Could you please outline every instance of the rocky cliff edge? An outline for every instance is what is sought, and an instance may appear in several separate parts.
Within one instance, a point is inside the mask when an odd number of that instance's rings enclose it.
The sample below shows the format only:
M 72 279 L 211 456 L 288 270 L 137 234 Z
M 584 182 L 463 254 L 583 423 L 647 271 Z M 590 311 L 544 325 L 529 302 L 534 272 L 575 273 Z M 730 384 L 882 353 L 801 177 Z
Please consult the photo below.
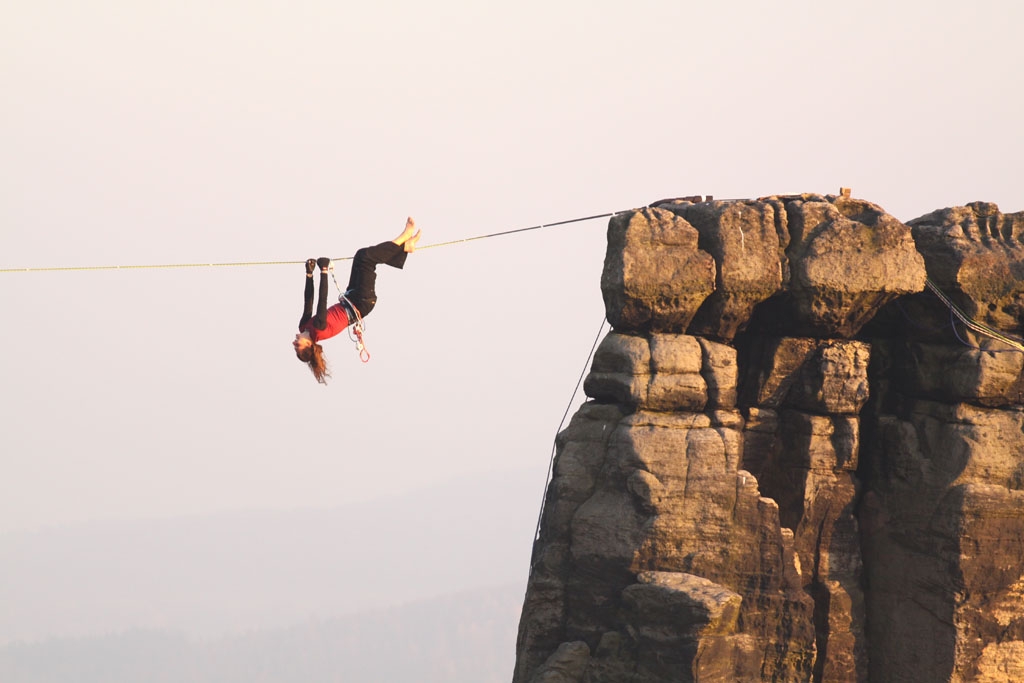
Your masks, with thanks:
M 735 201 L 671 200 L 611 218 L 601 286 L 612 331 L 600 344 L 584 387 L 589 398 L 560 435 L 519 629 L 514 683 L 652 683 L 684 681 L 1024 681 L 1024 354 L 1010 344 L 1024 325 L 1024 213 L 1004 214 L 988 202 L 943 209 L 906 223 L 845 191 L 837 195 L 804 194 Z M 951 306 L 978 325 L 969 327 L 951 313 Z

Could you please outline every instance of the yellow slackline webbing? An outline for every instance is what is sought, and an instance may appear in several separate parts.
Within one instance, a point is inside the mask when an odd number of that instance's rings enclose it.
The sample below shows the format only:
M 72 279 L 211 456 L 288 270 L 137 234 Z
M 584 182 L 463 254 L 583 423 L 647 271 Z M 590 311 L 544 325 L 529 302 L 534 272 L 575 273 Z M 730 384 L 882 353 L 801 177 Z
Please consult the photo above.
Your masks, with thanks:
M 27 272 L 80 271 L 121 270 L 165 269 L 209 267 L 235 267 L 265 265 L 287 265 L 304 264 L 306 261 L 249 261 L 247 262 L 196 263 L 121 265 L 89 266 L 24 267 L 0 268 L 0 273 Z
M 166 269 L 202 268 L 207 267 L 238 267 L 292 265 L 304 265 L 306 260 L 291 261 L 198 262 L 194 263 L 159 264 L 141 264 L 90 266 L 9 267 L 0 268 L 0 273 L 16 273 L 39 272 Z M 978 333 L 1001 342 L 1020 352 L 1024 352 L 1024 341 L 1007 336 L 988 326 L 970 318 L 944 294 L 930 279 L 926 279 L 926 287 L 935 294 L 964 325 Z M 599 214 L 465 238 L 427 245 L 418 248 L 419 251 L 453 245 L 500 236 L 513 234 L 602 218 L 613 217 L 622 211 Z M 331 259 L 335 261 L 352 260 L 352 256 Z
M 221 267 L 273 266 L 278 265 L 303 265 L 305 260 L 297 261 L 255 261 L 211 263 L 207 262 L 168 264 L 109 265 L 103 266 L 63 266 L 41 267 L 14 267 L 0 268 L 0 273 L 74 271 L 126 270 Z M 418 247 L 417 251 L 454 245 L 488 238 L 546 228 L 614 216 L 620 211 L 594 215 L 522 228 L 437 243 Z M 336 261 L 352 260 L 352 255 L 331 260 Z

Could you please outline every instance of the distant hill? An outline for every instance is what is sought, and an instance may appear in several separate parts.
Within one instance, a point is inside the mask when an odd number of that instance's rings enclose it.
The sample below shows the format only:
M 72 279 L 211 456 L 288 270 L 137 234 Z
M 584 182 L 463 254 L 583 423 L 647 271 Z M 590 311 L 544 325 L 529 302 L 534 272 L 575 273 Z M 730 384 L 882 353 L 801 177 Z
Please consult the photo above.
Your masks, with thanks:
M 395 498 L 329 509 L 240 512 L 193 518 L 91 524 L 29 533 L 0 535 L 0 645 L 60 638 L 99 636 L 137 629 L 176 632 L 193 638 L 209 638 L 390 607 L 493 585 L 518 583 L 525 590 L 532 539 L 543 487 L 542 472 L 510 471 L 469 477 Z M 173 641 L 162 636 L 153 643 L 168 648 Z M 152 635 L 136 635 L 148 643 Z
M 340 618 L 312 620 L 289 628 L 254 632 L 245 635 L 202 641 L 165 631 L 134 630 L 122 634 L 74 639 L 58 639 L 25 645 L 10 645 L 0 648 L 0 679 L 6 683 L 205 683 L 333 683 L 344 680 L 360 683 L 415 681 L 419 683 L 507 683 L 514 664 L 516 631 L 523 595 L 523 586 L 517 582 Z

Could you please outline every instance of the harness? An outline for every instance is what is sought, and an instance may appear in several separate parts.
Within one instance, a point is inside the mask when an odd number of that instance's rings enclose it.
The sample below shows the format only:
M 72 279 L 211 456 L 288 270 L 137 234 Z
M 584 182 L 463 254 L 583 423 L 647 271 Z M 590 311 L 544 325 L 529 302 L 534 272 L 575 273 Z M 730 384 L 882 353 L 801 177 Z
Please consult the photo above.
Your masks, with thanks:
M 347 297 L 348 291 L 342 291 L 335 276 L 334 264 L 332 260 L 329 270 L 335 285 L 339 293 L 338 300 L 345 310 L 350 324 L 347 329 L 350 340 L 354 342 L 361 361 L 366 364 L 370 359 L 370 354 L 364 343 L 363 334 L 365 329 L 361 314 L 358 309 Z

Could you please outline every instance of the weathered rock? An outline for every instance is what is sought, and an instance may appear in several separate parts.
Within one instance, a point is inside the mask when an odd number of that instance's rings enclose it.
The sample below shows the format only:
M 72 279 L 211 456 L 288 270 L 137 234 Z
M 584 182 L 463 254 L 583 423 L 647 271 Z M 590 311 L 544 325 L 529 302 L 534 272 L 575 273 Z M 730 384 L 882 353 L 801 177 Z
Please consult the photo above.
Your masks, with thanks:
M 923 291 L 926 277 L 923 259 L 916 249 L 910 228 L 871 203 L 843 196 L 802 195 L 758 200 L 660 203 L 659 207 L 616 215 L 609 224 L 609 244 L 601 283 L 608 319 L 619 332 L 684 331 L 721 340 L 732 340 L 761 309 L 775 335 L 850 337 L 884 305 L 898 296 Z
M 683 573 L 648 571 L 637 574 L 637 583 L 623 590 L 623 609 L 641 618 L 625 619 L 626 624 L 635 624 L 635 631 L 653 641 L 667 642 L 680 639 L 681 635 L 704 633 L 713 635 L 730 634 L 736 631 L 742 596 L 701 577 Z
M 715 264 L 712 256 L 698 248 L 698 233 L 689 223 L 670 212 L 656 208 L 616 215 L 610 221 L 608 232 L 608 247 L 601 284 L 608 320 L 614 329 L 624 332 L 641 332 L 654 331 L 683 332 L 715 285 Z
M 659 205 L 686 219 L 700 234 L 699 247 L 713 256 L 717 267 L 715 289 L 697 312 L 688 329 L 689 333 L 730 341 L 746 325 L 756 305 L 779 292 L 783 284 L 783 265 L 789 236 L 785 228 L 785 216 L 777 214 L 782 205 L 760 201 L 744 201 L 676 202 Z
M 788 338 L 764 338 L 752 343 L 748 352 L 748 375 L 742 400 L 743 404 L 771 408 L 790 406 L 814 412 L 829 414 L 857 414 L 869 397 L 867 373 L 870 351 L 868 345 L 855 341 Z
M 996 649 L 1024 641 L 1024 603 L 1020 603 L 1021 587 L 1024 582 L 1024 491 L 1007 489 L 1003 486 L 970 483 L 954 488 L 940 503 L 940 515 L 956 523 L 953 527 L 959 547 L 958 569 L 964 589 L 954 602 L 954 620 L 958 625 L 956 675 L 968 680 L 978 674 L 984 650 L 987 646 L 991 656 L 996 654 Z
M 652 371 L 651 365 L 649 341 L 646 337 L 613 333 L 603 339 L 595 352 L 591 370 L 584 382 L 584 392 L 589 396 L 602 401 L 616 403 L 633 408 L 646 401 Z
M 791 270 L 789 289 L 793 302 L 793 332 L 829 337 L 850 337 L 872 318 L 880 307 L 899 296 L 922 291 L 926 278 L 924 260 L 917 251 L 909 228 L 876 205 L 847 197 L 826 197 L 806 195 L 785 202 L 791 242 L 787 251 Z
M 743 418 L 736 411 L 715 411 L 711 414 L 641 410 L 620 418 L 604 441 L 597 439 L 592 403 L 559 439 L 559 450 L 537 547 L 542 549 L 567 547 L 570 553 L 533 568 L 526 603 L 536 605 L 535 591 L 561 606 L 542 610 L 539 624 L 525 616 L 521 624 L 517 680 L 525 680 L 562 642 L 582 640 L 595 652 L 585 674 L 585 681 L 689 680 L 694 674 L 726 671 L 742 677 L 761 669 L 784 680 L 808 679 L 814 659 L 813 602 L 803 591 L 791 534 L 780 526 L 777 504 L 759 495 L 754 478 L 740 469 Z M 644 571 L 693 574 L 737 594 L 745 627 L 729 633 L 728 642 L 690 634 L 699 645 L 668 657 L 653 645 L 658 641 L 643 623 L 628 620 L 642 615 L 633 601 L 655 589 L 628 589 Z M 587 484 L 568 488 L 558 481 L 568 473 L 562 458 L 571 458 L 573 470 L 586 466 L 587 472 L 574 474 Z M 693 623 L 711 623 L 699 600 L 688 607 Z M 570 488 L 572 500 L 558 506 L 550 492 Z M 624 678 L 626 671 L 642 670 L 662 678 Z M 592 454 L 582 458 L 574 444 L 576 438 L 583 438 Z M 621 630 L 619 646 L 610 648 L 607 633 Z M 561 628 L 549 626 L 552 614 L 562 614 Z M 665 360 L 667 368 L 691 368 L 690 360 L 678 365 Z M 574 502 L 584 490 L 590 494 L 581 504 Z M 688 599 L 678 598 L 675 609 L 682 610 Z
M 1018 640 L 986 645 L 978 662 L 977 675 L 972 680 L 976 683 L 1016 683 L 1024 680 L 1024 641 Z
M 707 385 L 701 373 L 702 365 L 702 349 L 695 338 L 682 335 L 653 334 L 650 341 L 652 375 L 646 400 L 641 404 L 648 410 L 675 410 L 679 411 L 702 410 L 707 402 Z
M 975 202 L 964 206 L 942 209 L 909 221 L 917 247 L 927 263 L 929 277 L 946 295 L 951 297 L 973 318 L 1004 331 L 1017 332 L 1024 330 L 1024 212 L 1003 215 L 994 203 Z
M 545 662 L 533 677 L 530 683 L 581 683 L 583 674 L 590 657 L 590 649 L 584 642 L 576 641 L 575 642 L 563 643 Z
M 750 647 L 750 638 L 737 635 L 742 596 L 708 580 L 688 574 L 675 572 L 640 572 L 636 583 L 623 590 L 621 620 L 632 645 L 636 680 L 652 683 L 685 680 L 701 681 L 732 680 L 739 674 L 758 673 L 761 656 Z
M 736 406 L 738 373 L 737 353 L 734 347 L 697 337 L 702 351 L 701 374 L 705 381 L 707 388 L 707 409 L 729 409 Z
M 702 373 L 704 365 L 702 348 L 696 338 L 683 335 L 654 334 L 648 337 L 610 333 L 601 343 L 596 351 L 592 368 L 584 383 L 584 391 L 593 398 L 619 403 L 634 408 L 669 411 L 678 410 L 687 411 L 702 410 L 707 402 L 707 384 Z M 728 383 L 724 377 L 720 381 Z
M 1024 354 L 1008 349 L 1005 345 L 994 343 L 986 344 L 987 349 L 945 344 L 913 342 L 887 345 L 886 351 L 896 356 L 891 360 L 902 391 L 916 397 L 955 402 L 969 402 L 991 407 L 1002 407 L 1024 404 Z
M 994 410 L 969 405 L 907 400 L 900 416 L 879 414 L 867 473 L 872 487 L 861 508 L 865 568 L 871 588 L 867 595 L 871 681 L 932 680 L 973 680 L 1024 637 L 1024 608 L 1019 593 L 1024 573 L 1024 459 L 1024 414 L 1019 410 Z
M 566 641 L 566 602 L 567 578 L 572 572 L 572 557 L 570 549 L 572 519 L 580 505 L 591 497 L 597 488 L 607 442 L 624 413 L 618 406 L 587 403 L 581 407 L 568 426 L 557 438 L 559 454 L 555 461 L 541 521 L 544 543 L 535 543 L 517 643 L 517 655 L 514 681 L 528 681 L 537 669 L 560 644 Z
M 976 331 L 957 330 L 967 349 L 948 326 L 949 312 L 932 293 L 922 293 L 925 271 L 945 279 L 955 300 L 992 324 L 1015 331 L 1024 303 L 1016 285 L 1024 214 L 1004 216 L 987 204 L 935 213 L 913 222 L 917 251 L 909 229 L 873 204 L 843 196 L 783 196 L 743 202 L 677 201 L 665 207 L 615 217 L 601 288 L 615 331 L 602 341 L 584 387 L 591 398 L 557 439 L 557 452 L 534 553 L 519 635 L 514 683 L 546 680 L 586 683 L 644 683 L 676 681 L 1017 681 L 1024 671 L 1024 356 Z M 997 274 L 995 283 L 985 283 L 984 267 Z
M 777 408 L 781 406 L 795 383 L 800 370 L 812 360 L 820 341 L 812 338 L 797 338 L 787 337 L 781 338 L 759 337 L 750 341 L 743 355 L 742 363 L 745 367 L 739 401 L 741 405 L 771 408 Z
M 859 431 L 857 418 L 849 415 L 817 415 L 789 409 L 778 412 L 756 408 L 748 421 L 747 451 L 751 455 L 744 465 L 757 475 L 763 494 L 779 503 L 781 524 L 794 530 L 794 547 L 798 557 L 806 590 L 814 598 L 817 639 L 816 680 L 862 681 L 866 679 L 867 666 L 864 630 L 865 607 L 861 585 L 862 569 L 857 522 L 853 513 L 859 484 L 853 473 L 858 465 Z

